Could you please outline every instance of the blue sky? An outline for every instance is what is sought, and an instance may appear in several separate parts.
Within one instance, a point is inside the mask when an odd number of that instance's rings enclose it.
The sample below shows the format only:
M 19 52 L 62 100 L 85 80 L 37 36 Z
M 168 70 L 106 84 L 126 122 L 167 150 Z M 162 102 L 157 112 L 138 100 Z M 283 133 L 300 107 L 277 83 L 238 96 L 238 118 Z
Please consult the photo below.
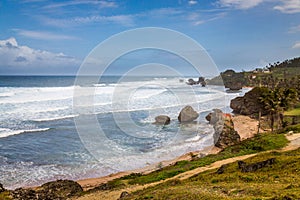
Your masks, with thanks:
M 194 39 L 206 49 L 216 64 L 220 71 L 229 68 L 239 71 L 252 69 L 260 66 L 264 67 L 269 63 L 300 56 L 300 0 L 185 0 L 153 0 L 149 1 L 129 0 L 122 1 L 106 0 L 101 1 L 89 0 L 75 0 L 63 1 L 41 0 L 5 0 L 0 2 L 0 74 L 75 74 L 83 60 L 96 45 L 113 35 L 130 29 L 146 27 L 162 27 L 181 32 Z M 165 52 L 149 51 L 129 55 L 125 58 L 121 58 L 117 63 L 127 69 L 137 60 L 141 63 L 154 62 L 155 58 L 159 57 L 158 62 L 163 62 Z M 173 58 L 169 65 L 185 65 Z M 117 69 L 110 73 L 118 73 Z M 171 57 L 166 55 L 167 61 Z

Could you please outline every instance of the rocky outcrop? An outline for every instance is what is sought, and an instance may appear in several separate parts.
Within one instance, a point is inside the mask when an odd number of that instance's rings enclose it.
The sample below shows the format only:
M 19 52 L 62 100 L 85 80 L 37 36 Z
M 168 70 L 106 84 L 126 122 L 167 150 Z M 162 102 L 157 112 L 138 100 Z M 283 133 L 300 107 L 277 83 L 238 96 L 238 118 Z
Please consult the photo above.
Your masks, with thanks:
M 199 116 L 199 114 L 190 106 L 185 106 L 181 111 L 179 114 L 178 118 L 179 122 L 191 122 L 198 118 Z
M 240 135 L 234 129 L 234 125 L 230 114 L 224 114 L 221 110 L 217 109 L 214 109 L 213 112 L 207 115 L 206 118 L 209 122 L 209 123 L 213 125 L 215 132 L 213 138 L 214 136 L 214 142 L 215 146 L 223 149 L 223 148 L 237 144 L 240 142 Z
M 5 192 L 3 191 L 7 191 L 6 190 L 0 182 L 0 193 Z
M 160 115 L 156 117 L 155 116 L 155 120 L 154 124 L 159 125 L 166 125 L 170 124 L 170 117 L 169 117 L 165 115 Z
M 273 165 L 275 162 L 275 158 L 270 158 L 272 159 L 268 159 L 264 161 L 251 164 L 247 165 L 244 161 L 238 161 L 238 165 L 239 169 L 241 169 L 242 172 L 253 172 L 257 170 L 267 166 L 269 165 Z
M 264 107 L 262 103 L 260 101 L 261 94 L 263 94 L 266 90 L 266 88 L 262 88 L 256 87 L 258 88 L 253 88 L 252 90 L 248 92 L 242 97 L 236 97 L 235 99 L 231 100 L 230 106 L 233 110 L 233 112 L 237 114 L 248 115 L 252 115 L 257 114 L 260 110 L 262 113 L 262 115 L 268 114 Z
M 199 76 L 198 81 L 194 81 L 193 79 L 188 79 L 188 80 L 187 84 L 190 85 L 196 85 L 201 84 L 202 87 L 205 87 L 206 86 L 206 82 L 204 77 L 200 77 Z
M 64 200 L 80 194 L 83 190 L 81 186 L 76 182 L 69 180 L 58 180 L 56 181 L 49 182 L 45 184 L 44 184 L 36 189 L 37 190 L 19 188 L 13 191 L 11 191 L 11 195 L 13 199 L 20 200 L 50 200 Z

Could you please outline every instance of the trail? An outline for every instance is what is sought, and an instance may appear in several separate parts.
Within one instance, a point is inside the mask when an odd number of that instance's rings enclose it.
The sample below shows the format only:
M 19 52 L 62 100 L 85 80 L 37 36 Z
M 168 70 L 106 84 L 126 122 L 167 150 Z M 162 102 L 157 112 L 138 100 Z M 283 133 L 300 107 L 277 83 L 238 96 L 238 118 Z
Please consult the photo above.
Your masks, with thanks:
M 167 179 L 152 183 L 143 185 L 131 185 L 126 187 L 126 188 L 108 191 L 98 191 L 94 193 L 88 194 L 81 197 L 77 198 L 77 200 L 103 200 L 101 199 L 110 200 L 117 200 L 120 196 L 120 194 L 124 191 L 126 191 L 130 193 L 150 187 L 172 180 L 176 179 L 183 180 L 187 179 L 193 176 L 206 171 L 219 168 L 220 167 L 225 164 L 229 164 L 235 162 L 239 160 L 244 160 L 255 156 L 262 153 L 267 153 L 265 152 L 259 152 L 261 153 L 252 154 L 230 158 L 218 161 L 215 162 L 207 166 L 201 167 L 185 172 L 173 177 Z M 277 150 L 281 152 L 293 150 L 300 148 L 300 133 L 296 134 L 288 135 L 286 135 L 286 137 L 290 142 L 287 146 L 279 150 Z

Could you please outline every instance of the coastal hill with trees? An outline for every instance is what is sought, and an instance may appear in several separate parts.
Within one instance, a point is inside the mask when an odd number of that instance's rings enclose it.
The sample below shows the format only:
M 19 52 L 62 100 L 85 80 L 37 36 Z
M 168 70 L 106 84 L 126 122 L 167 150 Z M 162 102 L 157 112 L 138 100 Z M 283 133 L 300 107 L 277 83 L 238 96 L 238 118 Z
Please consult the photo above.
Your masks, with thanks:
M 207 80 L 207 84 L 212 85 L 222 85 L 224 84 L 226 88 L 233 90 L 238 90 L 244 87 L 258 87 L 264 86 L 273 89 L 278 87 L 293 88 L 297 89 L 299 94 L 300 88 L 300 57 L 296 57 L 298 58 L 289 59 L 282 62 L 276 62 L 272 64 L 271 63 L 267 66 L 263 68 L 257 68 L 251 71 L 234 72 L 236 71 L 230 69 L 223 72 L 218 76 L 209 80 Z

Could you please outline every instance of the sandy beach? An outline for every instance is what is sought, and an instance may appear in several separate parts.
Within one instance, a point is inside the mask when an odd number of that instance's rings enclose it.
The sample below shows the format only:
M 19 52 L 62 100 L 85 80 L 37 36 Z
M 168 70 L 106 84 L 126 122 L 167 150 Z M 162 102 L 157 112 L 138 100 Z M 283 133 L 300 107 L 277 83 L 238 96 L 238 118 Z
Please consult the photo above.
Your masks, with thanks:
M 117 173 L 102 177 L 94 178 L 80 180 L 76 181 L 82 186 L 84 190 L 88 190 L 102 184 L 114 179 L 118 178 L 134 173 L 138 173 L 147 174 L 152 172 L 158 169 L 158 163 L 143 167 L 145 168 L 143 168 L 127 171 Z M 245 139 L 253 137 L 257 133 L 258 121 L 247 116 L 241 115 L 237 115 L 232 117 L 232 119 L 234 123 L 235 130 L 237 131 L 241 138 L 241 140 L 245 140 Z M 190 160 L 192 159 L 192 155 L 199 155 L 204 156 L 210 154 L 216 154 L 221 151 L 221 149 L 216 147 L 207 147 L 207 148 L 200 151 L 190 152 L 183 155 L 174 159 L 161 162 L 160 165 L 164 167 L 166 166 L 173 165 L 177 162 L 179 161 L 186 160 Z

